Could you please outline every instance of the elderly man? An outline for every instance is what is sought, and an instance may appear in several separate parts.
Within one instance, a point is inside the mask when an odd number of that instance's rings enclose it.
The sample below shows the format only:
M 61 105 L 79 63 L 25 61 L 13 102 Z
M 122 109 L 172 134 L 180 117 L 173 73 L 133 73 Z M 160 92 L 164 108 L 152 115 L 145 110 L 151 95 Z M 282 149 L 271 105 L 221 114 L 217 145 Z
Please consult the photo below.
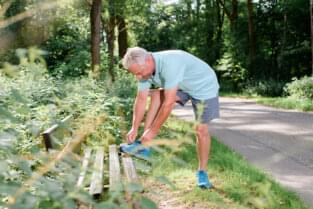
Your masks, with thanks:
M 120 150 L 130 152 L 154 138 L 170 114 L 176 102 L 182 105 L 191 100 L 197 122 L 195 129 L 197 138 L 197 147 L 199 166 L 197 173 L 198 181 L 198 186 L 202 188 L 211 188 L 212 186 L 208 178 L 207 171 L 207 165 L 211 142 L 211 138 L 208 129 L 209 122 L 214 119 L 219 117 L 219 111 L 218 92 L 219 86 L 216 75 L 210 66 L 200 59 L 182 50 L 171 50 L 151 53 L 140 47 L 136 47 L 128 49 L 122 61 L 124 67 L 131 73 L 135 75 L 138 81 L 138 90 L 133 109 L 133 114 L 132 127 L 127 136 L 128 145 Z M 144 132 L 140 138 L 140 141 L 136 139 L 138 133 L 138 129 L 144 117 L 146 104 L 150 89 L 152 85 L 164 89 L 161 91 L 153 91 L 151 102 L 147 115 Z M 149 155 L 149 149 L 136 150 L 136 154 L 145 157 Z

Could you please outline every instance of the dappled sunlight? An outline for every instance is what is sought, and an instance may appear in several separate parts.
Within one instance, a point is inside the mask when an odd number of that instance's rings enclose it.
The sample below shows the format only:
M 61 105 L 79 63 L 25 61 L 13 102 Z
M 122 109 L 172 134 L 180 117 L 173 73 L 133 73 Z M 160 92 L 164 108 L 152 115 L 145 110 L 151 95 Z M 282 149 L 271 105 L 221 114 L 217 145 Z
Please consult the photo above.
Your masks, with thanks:
M 301 194 L 305 191 L 303 197 L 309 201 L 313 185 L 313 151 L 313 125 L 313 113 L 304 113 L 293 111 L 276 109 L 268 107 L 256 105 L 253 101 L 242 99 L 233 100 L 226 98 L 221 98 L 221 118 L 213 121 L 210 127 L 211 132 L 222 142 L 228 145 L 237 152 L 242 153 L 245 159 L 273 176 L 276 180 Z M 189 106 L 186 111 L 181 110 L 177 116 L 180 118 L 180 115 L 191 118 L 193 114 Z
M 176 186 L 176 189 L 172 189 L 169 185 L 164 184 L 154 179 L 148 177 L 145 181 L 145 186 L 149 188 L 145 195 L 146 195 L 157 203 L 160 209 L 181 209 L 192 208 L 211 209 L 234 208 L 238 208 L 238 205 L 224 195 L 221 191 L 215 190 L 204 190 L 200 189 L 195 186 L 195 182 L 196 180 L 194 171 L 189 169 L 177 169 L 169 173 L 168 177 L 171 182 Z M 243 206 L 240 208 L 244 208 Z

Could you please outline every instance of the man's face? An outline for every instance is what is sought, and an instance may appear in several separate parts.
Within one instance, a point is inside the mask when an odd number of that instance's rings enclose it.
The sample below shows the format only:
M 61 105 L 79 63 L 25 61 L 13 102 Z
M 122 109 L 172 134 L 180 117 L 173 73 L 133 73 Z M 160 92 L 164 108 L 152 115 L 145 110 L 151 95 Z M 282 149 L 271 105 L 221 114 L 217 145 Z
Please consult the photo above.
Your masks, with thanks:
M 130 72 L 136 76 L 137 80 L 148 80 L 151 76 L 152 73 L 151 72 L 149 66 L 150 65 L 146 62 L 145 64 L 141 64 L 141 65 L 136 63 L 131 65 L 128 70 Z

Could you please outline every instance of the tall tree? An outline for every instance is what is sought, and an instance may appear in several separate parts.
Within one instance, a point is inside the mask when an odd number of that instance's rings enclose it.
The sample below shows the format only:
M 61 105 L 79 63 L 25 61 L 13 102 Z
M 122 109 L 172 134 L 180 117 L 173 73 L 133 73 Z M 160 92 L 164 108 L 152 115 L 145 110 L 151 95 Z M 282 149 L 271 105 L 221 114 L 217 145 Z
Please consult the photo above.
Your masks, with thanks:
M 222 37 L 224 21 L 225 12 L 224 11 L 221 7 L 219 3 L 216 1 L 214 1 L 214 2 L 216 9 L 216 13 L 217 29 L 215 38 L 214 43 L 215 43 L 217 47 L 216 48 L 216 60 L 220 59 L 221 55 L 222 41 Z
M 252 0 L 247 0 L 248 19 L 248 23 L 249 39 L 249 66 L 250 70 L 253 70 L 256 54 L 256 37 L 254 25 L 253 16 L 253 4 Z
M 313 0 L 310 0 L 310 9 L 311 25 L 311 49 L 312 47 L 311 54 L 311 60 L 312 70 L 311 68 L 312 72 L 312 77 L 313 75 Z
M 111 78 L 112 83 L 113 82 L 115 81 L 114 62 L 114 46 L 115 38 L 116 16 L 115 17 L 116 11 L 115 12 L 116 7 L 115 2 L 114 0 L 108 0 L 105 5 L 106 9 L 106 10 L 102 16 L 102 24 L 106 34 L 106 40 L 108 52 L 108 72 Z
M 116 21 L 118 29 L 118 39 L 119 57 L 122 58 L 126 52 L 128 46 L 127 29 L 125 19 L 122 15 L 116 15 Z
M 228 9 L 226 5 L 225 0 L 218 0 L 219 3 L 222 7 L 226 15 L 230 21 L 231 25 L 234 25 L 235 22 L 238 17 L 238 0 L 232 0 L 231 3 L 231 10 Z
M 96 74 L 94 75 L 99 76 L 100 70 L 100 61 L 101 63 L 100 56 L 100 46 L 101 38 L 100 40 L 101 26 L 101 7 L 102 1 L 100 0 L 93 0 L 91 7 L 90 15 L 91 27 L 91 45 L 92 65 L 92 71 Z
M 115 15 L 117 30 L 117 36 L 119 57 L 122 58 L 126 52 L 128 45 L 128 40 L 127 27 L 126 20 L 125 20 L 127 12 L 127 8 L 126 4 L 131 2 L 127 2 L 126 0 L 118 0 L 115 5 L 116 9 L 115 10 Z

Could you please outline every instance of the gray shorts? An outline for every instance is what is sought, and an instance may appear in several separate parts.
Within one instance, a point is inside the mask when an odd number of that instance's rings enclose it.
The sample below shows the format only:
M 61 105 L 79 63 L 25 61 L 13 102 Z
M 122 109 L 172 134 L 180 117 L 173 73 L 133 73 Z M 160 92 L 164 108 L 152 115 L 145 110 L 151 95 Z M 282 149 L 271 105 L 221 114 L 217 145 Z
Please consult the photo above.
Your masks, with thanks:
M 219 118 L 219 101 L 218 96 L 205 100 L 199 100 L 192 97 L 188 94 L 180 90 L 178 90 L 176 95 L 180 98 L 180 100 L 176 102 L 183 106 L 190 100 L 191 100 L 193 109 L 195 116 L 196 120 L 202 123 L 208 123 L 212 120 L 216 118 Z

